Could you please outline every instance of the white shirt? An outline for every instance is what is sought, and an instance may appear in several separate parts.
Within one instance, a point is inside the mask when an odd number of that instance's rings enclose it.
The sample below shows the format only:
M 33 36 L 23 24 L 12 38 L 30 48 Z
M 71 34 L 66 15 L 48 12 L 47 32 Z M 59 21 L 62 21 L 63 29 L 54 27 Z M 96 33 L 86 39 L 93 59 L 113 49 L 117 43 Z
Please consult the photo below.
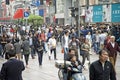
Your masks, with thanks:
M 86 35 L 86 39 L 88 39 L 90 43 L 92 43 L 92 39 L 91 35 Z
M 111 42 L 112 47 L 114 48 L 115 44 L 114 42 Z
M 29 45 L 33 45 L 33 41 L 31 37 L 29 39 Z
M 64 37 L 65 39 L 65 43 L 64 47 L 67 48 L 68 48 L 69 43 L 68 40 L 69 39 L 68 36 L 65 35 Z
M 94 35 L 96 36 L 96 42 L 99 42 L 99 37 L 100 39 L 99 34 Z
M 50 48 L 54 46 L 56 47 L 56 39 L 54 38 L 50 38 L 48 42 Z

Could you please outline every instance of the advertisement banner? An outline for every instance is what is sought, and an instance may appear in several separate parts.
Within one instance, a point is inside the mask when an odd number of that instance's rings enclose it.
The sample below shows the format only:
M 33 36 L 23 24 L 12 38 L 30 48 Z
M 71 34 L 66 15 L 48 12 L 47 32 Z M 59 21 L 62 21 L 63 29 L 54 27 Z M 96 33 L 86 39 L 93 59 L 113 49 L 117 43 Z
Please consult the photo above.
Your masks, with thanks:
M 103 22 L 111 22 L 111 5 L 109 4 L 105 5 L 103 5 Z
M 103 9 L 102 5 L 95 5 L 97 6 L 93 6 L 93 22 L 102 22 L 103 18 L 102 20 L 103 13 Z
M 93 22 L 92 17 L 93 19 L 93 6 L 89 6 L 86 11 L 85 14 L 85 22 Z
M 112 18 L 111 22 L 120 22 L 120 4 L 112 4 L 112 8 L 111 13 Z

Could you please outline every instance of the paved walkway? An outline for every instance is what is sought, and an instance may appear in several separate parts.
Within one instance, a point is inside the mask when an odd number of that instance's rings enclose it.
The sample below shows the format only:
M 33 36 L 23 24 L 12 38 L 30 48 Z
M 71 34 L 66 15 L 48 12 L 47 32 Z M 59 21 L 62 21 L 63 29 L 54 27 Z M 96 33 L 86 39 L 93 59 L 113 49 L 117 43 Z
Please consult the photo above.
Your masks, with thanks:
M 52 60 L 49 60 L 48 58 L 48 54 L 44 54 L 43 61 L 43 65 L 41 66 L 39 66 L 37 58 L 37 55 L 35 59 L 32 59 L 30 55 L 29 66 L 29 67 L 24 70 L 26 71 L 23 71 L 23 80 L 59 80 L 58 77 L 58 70 L 55 66 L 55 60 L 53 58 L 53 54 L 52 56 Z M 120 75 L 119 77 L 120 73 L 120 62 L 119 64 L 120 60 L 120 55 L 118 55 L 117 63 L 116 66 L 117 76 L 117 80 L 120 80 Z M 63 54 L 60 53 L 61 49 L 59 45 L 57 48 L 57 58 L 62 60 L 63 58 Z M 89 56 L 91 57 L 91 62 L 92 62 L 98 59 L 98 55 L 92 54 L 94 55 Z M 88 70 L 84 70 L 83 72 L 87 78 L 87 80 L 89 80 L 89 74 Z M 0 58 L 0 69 L 2 64 L 5 60 L 1 58 Z

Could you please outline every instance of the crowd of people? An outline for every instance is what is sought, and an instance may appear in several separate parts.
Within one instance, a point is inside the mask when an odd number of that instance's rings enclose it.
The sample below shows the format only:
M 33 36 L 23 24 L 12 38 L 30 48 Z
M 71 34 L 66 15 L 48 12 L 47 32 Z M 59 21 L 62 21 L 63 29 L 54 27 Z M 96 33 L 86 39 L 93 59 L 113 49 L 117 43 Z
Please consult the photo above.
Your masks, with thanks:
M 9 28 L 11 28 L 10 32 L 7 29 L 3 28 L 8 26 L 6 25 L 7 26 L 2 26 L 3 31 L 1 36 L 0 37 L 0 55 L 1 57 L 7 59 L 9 62 L 10 57 L 9 56 L 9 51 L 14 50 L 15 50 L 15 58 L 20 61 L 24 57 L 26 68 L 29 67 L 29 57 L 31 54 L 32 59 L 35 59 L 36 53 L 38 57 L 39 66 L 42 66 L 42 62 L 44 53 L 48 53 L 48 57 L 50 61 L 52 59 L 52 55 L 51 55 L 54 51 L 54 60 L 57 60 L 58 58 L 56 50 L 59 41 L 61 45 L 61 49 L 65 50 L 64 51 L 64 60 L 68 60 L 74 62 L 74 60 L 75 60 L 79 61 L 79 55 L 82 56 L 82 61 L 80 61 L 80 65 L 83 65 L 81 66 L 85 67 L 86 58 L 88 62 L 90 67 L 90 80 L 97 80 L 97 77 L 101 80 L 106 79 L 104 80 L 109 80 L 109 77 L 107 77 L 103 74 L 101 75 L 102 72 L 96 71 L 96 68 L 93 66 L 97 66 L 99 65 L 98 62 L 100 62 L 100 64 L 103 64 L 103 73 L 104 71 L 108 74 L 106 75 L 111 76 L 111 72 L 112 72 L 113 75 L 115 70 L 115 66 L 117 55 L 117 51 L 119 51 L 120 53 L 119 42 L 120 34 L 116 36 L 117 35 L 114 35 L 113 27 L 109 28 L 111 27 L 97 27 L 93 26 L 85 27 L 82 26 L 80 30 L 77 30 L 77 28 L 69 26 L 62 26 L 56 25 L 58 26 L 50 25 L 49 27 L 45 25 L 42 25 L 40 29 L 31 29 L 27 30 L 22 28 L 23 27 L 18 28 L 18 30 L 14 31 L 15 30 L 11 27 Z M 90 59 L 90 55 L 94 55 L 99 53 L 100 61 L 91 64 Z M 107 57 L 109 57 L 110 63 L 105 61 L 107 61 L 107 58 L 104 59 L 103 63 L 101 62 L 102 56 L 105 52 Z M 70 49 L 74 49 L 75 50 L 74 54 L 70 55 L 68 54 Z M 112 71 L 111 71 L 106 72 L 106 68 L 106 64 L 110 67 Z M 116 80 L 115 77 L 116 76 L 112 76 L 111 80 Z M 118 28 L 117 33 L 120 33 L 120 29 L 119 30 Z M 99 76 L 99 77 L 94 76 L 98 73 Z M 7 34 L 9 33 L 13 34 L 13 36 Z M 21 69 L 24 70 L 24 69 L 25 68 Z M 99 78 L 100 77 L 102 77 L 103 78 Z M 19 38 L 18 36 L 19 33 Z M 47 43 L 47 47 L 46 45 Z

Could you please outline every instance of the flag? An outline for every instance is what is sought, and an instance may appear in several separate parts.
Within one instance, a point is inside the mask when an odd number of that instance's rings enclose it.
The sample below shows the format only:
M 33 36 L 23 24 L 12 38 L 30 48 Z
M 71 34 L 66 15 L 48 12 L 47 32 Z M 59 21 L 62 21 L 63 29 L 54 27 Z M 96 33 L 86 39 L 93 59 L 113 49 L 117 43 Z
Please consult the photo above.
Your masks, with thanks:
M 20 9 L 17 9 L 13 17 L 13 19 L 19 19 L 24 17 L 24 13 L 23 15 L 24 11 L 21 7 Z

